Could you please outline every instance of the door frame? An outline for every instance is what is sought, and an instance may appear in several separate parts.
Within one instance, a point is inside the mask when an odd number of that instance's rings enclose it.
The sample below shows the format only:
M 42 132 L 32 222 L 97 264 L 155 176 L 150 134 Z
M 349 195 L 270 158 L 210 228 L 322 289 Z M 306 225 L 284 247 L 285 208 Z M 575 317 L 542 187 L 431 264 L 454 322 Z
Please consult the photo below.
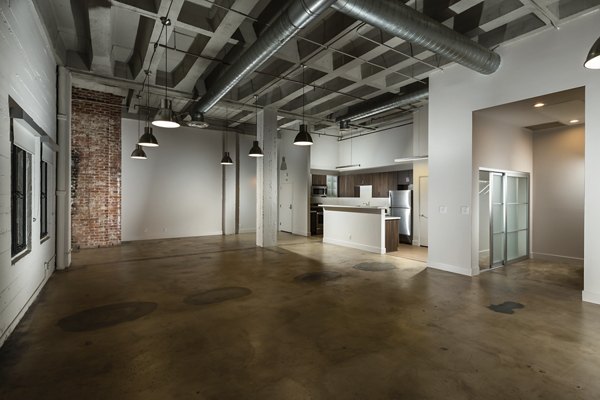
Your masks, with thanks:
M 489 234 L 490 267 L 484 271 L 490 270 L 525 260 L 531 258 L 531 198 L 531 173 L 525 172 L 488 168 L 480 167 L 478 171 L 485 171 L 490 173 L 489 219 L 489 223 L 490 235 Z M 508 237 L 507 224 L 507 199 L 506 195 L 507 181 L 508 177 L 526 178 L 528 191 L 527 214 L 527 241 L 526 246 L 527 250 L 527 254 L 518 258 L 508 261 L 507 242 Z M 503 191 L 502 195 L 503 203 L 503 218 L 504 238 L 503 261 L 496 263 L 493 262 L 494 247 L 493 244 L 493 229 L 492 194 L 493 186 L 491 174 L 498 174 L 502 176 L 502 185 Z
M 422 180 L 424 177 L 428 181 L 429 175 L 422 175 L 418 177 L 419 187 L 419 194 L 418 192 L 419 200 L 419 216 L 418 214 L 419 222 L 419 246 L 428 248 L 428 216 L 423 214 L 424 212 L 428 214 L 428 210 L 429 200 L 427 203 L 427 207 L 423 208 L 422 199 L 422 187 L 423 189 Z M 425 218 L 425 225 L 427 225 L 427 245 L 423 245 L 422 240 L 422 234 L 423 230 L 420 228 L 422 227 L 421 222 L 421 218 Z M 427 198 L 429 197 L 429 192 L 427 188 Z M 427 187 L 429 186 L 427 182 Z
M 293 232 L 293 219 L 294 213 L 293 209 L 294 191 L 293 183 L 287 182 L 280 185 L 281 192 L 283 192 L 283 187 L 289 188 L 290 192 L 290 231 L 282 230 L 281 225 L 281 218 L 283 206 L 281 193 L 279 194 L 278 198 L 279 202 L 278 223 L 278 231 L 282 232 L 291 233 Z

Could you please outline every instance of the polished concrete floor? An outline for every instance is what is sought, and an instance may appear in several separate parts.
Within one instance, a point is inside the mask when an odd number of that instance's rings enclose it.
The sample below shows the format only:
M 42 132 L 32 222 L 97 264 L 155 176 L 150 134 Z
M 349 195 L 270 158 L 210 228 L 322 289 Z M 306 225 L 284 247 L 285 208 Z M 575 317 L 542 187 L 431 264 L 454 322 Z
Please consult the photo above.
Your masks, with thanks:
M 582 268 L 528 261 L 469 278 L 426 268 L 424 263 L 396 257 L 371 254 L 300 238 L 281 236 L 281 245 L 268 249 L 255 248 L 253 235 L 128 243 L 116 248 L 87 250 L 74 254 L 72 269 L 54 274 L 43 293 L 0 352 L 0 399 L 286 399 L 600 399 L 600 306 L 581 303 Z
M 426 247 L 409 245 L 409 244 L 400 243 L 398 246 L 398 250 L 387 254 L 391 256 L 404 258 L 411 259 L 415 261 L 427 262 L 428 256 L 428 248 Z

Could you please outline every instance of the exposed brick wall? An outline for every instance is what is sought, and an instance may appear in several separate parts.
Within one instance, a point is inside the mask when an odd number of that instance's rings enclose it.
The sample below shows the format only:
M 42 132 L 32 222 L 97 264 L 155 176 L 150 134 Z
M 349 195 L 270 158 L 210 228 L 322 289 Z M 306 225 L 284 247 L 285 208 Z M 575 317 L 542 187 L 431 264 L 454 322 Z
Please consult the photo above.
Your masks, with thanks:
M 121 109 L 122 97 L 113 94 L 73 87 L 72 92 L 72 190 L 71 194 L 72 204 L 72 244 L 74 248 L 88 248 L 118 245 L 121 241 Z

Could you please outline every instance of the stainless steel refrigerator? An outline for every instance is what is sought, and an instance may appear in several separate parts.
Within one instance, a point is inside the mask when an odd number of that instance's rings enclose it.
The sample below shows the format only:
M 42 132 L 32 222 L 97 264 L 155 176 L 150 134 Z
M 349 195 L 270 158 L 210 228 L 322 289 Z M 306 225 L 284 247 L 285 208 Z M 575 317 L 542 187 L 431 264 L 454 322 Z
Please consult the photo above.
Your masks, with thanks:
M 397 190 L 393 191 L 389 191 L 390 205 L 390 216 L 400 217 L 399 226 L 399 241 L 405 243 L 412 244 L 412 190 Z

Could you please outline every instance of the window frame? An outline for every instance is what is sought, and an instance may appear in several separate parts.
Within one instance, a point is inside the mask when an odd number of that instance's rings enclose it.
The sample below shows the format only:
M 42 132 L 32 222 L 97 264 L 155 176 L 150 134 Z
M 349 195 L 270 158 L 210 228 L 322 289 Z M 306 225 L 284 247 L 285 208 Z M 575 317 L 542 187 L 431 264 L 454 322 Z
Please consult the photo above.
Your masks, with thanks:
M 48 163 L 42 159 L 40 161 L 40 238 L 42 242 L 49 237 L 48 226 Z
M 30 219 L 32 203 L 31 200 L 31 186 L 32 178 L 31 170 L 33 155 L 26 150 L 12 142 L 11 147 L 11 256 L 13 264 L 31 251 L 31 223 Z M 19 216 L 22 220 L 19 225 Z M 21 204 L 21 209 L 17 206 Z

